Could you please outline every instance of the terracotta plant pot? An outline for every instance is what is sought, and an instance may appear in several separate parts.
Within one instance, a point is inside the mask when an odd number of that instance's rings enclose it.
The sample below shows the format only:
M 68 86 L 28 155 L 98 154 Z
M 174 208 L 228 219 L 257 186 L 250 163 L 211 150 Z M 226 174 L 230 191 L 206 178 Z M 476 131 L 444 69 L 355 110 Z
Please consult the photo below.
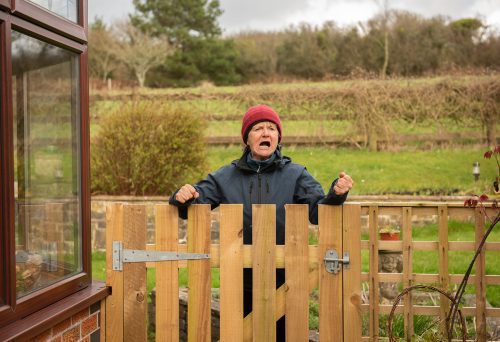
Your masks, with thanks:
M 391 233 L 380 233 L 380 240 L 384 240 L 395 241 L 400 240 L 400 233 L 398 232 L 395 232 Z

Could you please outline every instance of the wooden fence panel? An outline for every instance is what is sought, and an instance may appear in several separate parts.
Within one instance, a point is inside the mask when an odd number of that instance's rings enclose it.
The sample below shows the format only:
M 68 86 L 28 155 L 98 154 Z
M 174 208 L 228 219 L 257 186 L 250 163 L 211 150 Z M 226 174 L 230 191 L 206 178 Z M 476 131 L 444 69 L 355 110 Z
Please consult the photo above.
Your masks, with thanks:
M 123 263 L 123 273 L 126 274 L 123 281 L 124 291 L 124 323 L 124 336 L 126 340 L 135 341 L 147 341 L 147 327 L 146 323 L 147 305 L 146 274 L 146 267 L 145 263 Z M 147 229 L 145 205 L 124 205 L 123 249 L 135 249 L 146 250 L 146 235 Z
M 438 206 L 438 239 L 439 237 L 438 246 L 439 268 L 439 280 L 440 286 L 443 291 L 449 291 L 449 264 L 448 257 L 449 253 L 448 236 L 448 208 L 444 205 Z M 445 337 L 447 327 L 446 322 L 446 318 L 450 308 L 450 300 L 445 296 L 440 294 L 440 315 L 441 325 L 440 329 Z
M 188 260 L 188 341 L 191 342 L 211 341 L 211 285 L 210 260 Z M 195 205 L 188 208 L 188 226 L 187 247 L 189 253 L 210 253 L 210 226 L 211 222 L 210 209 L 210 205 Z
M 370 260 L 369 277 L 370 280 L 369 285 L 370 317 L 369 328 L 369 334 L 371 341 L 378 341 L 379 331 L 379 282 L 378 259 L 379 243 L 378 234 L 378 206 L 370 206 L 369 211 L 369 241 L 370 245 L 369 256 Z
M 342 287 L 343 277 L 342 272 L 336 275 L 328 273 L 325 268 L 324 257 L 328 249 L 335 249 L 341 257 L 343 253 L 342 242 L 342 206 L 337 206 L 319 205 L 319 253 L 318 257 L 319 269 L 319 290 L 320 294 L 319 315 L 319 330 L 322 341 L 333 341 L 337 340 L 344 335 L 343 328 L 343 306 Z
M 175 342 L 179 341 L 179 297 L 178 274 L 178 261 L 156 262 L 156 341 L 166 341 Z M 162 205 L 155 205 L 155 222 L 156 244 L 156 250 L 161 251 L 178 252 L 178 210 L 176 206 Z
M 286 305 L 285 309 L 286 321 L 286 334 L 288 342 L 301 341 L 307 341 L 309 337 L 309 279 L 306 275 L 309 273 L 308 246 L 308 234 L 309 230 L 308 223 L 308 205 L 290 204 L 285 206 L 286 212 L 285 263 L 287 289 L 285 298 Z
M 349 342 L 356 342 L 361 340 L 362 332 L 361 299 L 361 247 L 360 243 L 361 235 L 361 208 L 359 204 L 347 204 L 343 206 L 343 221 L 342 228 L 343 250 L 350 252 L 350 263 L 348 269 L 344 268 L 343 285 L 344 321 L 344 341 Z
M 243 207 L 240 203 L 236 205 L 220 205 L 220 272 L 220 337 L 221 341 L 243 341 L 243 213 Z
M 405 288 L 413 285 L 413 277 L 412 258 L 413 254 L 412 239 L 412 226 L 411 222 L 412 212 L 412 207 L 402 207 L 403 247 L 403 282 Z M 404 298 L 404 328 L 406 342 L 411 340 L 414 333 L 413 314 L 413 306 L 412 293 L 410 292 Z
M 113 204 L 106 210 L 106 285 L 112 287 L 112 294 L 106 298 L 106 319 L 105 323 L 106 341 L 124 341 L 124 318 L 123 311 L 124 303 L 123 272 L 113 271 L 112 263 L 113 257 L 113 249 L 112 245 L 113 241 L 123 241 L 123 204 Z
M 276 337 L 275 306 L 276 302 L 276 274 L 275 270 L 276 258 L 275 250 L 276 238 L 276 209 L 275 205 L 252 205 L 252 240 L 253 246 L 252 250 L 253 268 L 253 341 L 260 342 L 268 342 L 275 341 Z
M 486 268 L 485 263 L 485 253 L 483 250 L 479 255 L 475 263 L 475 271 L 476 277 L 475 281 L 476 297 L 476 338 L 478 342 L 484 342 L 487 340 L 486 321 L 486 285 L 484 280 Z M 485 233 L 485 218 L 480 208 L 475 208 L 475 250 L 479 247 L 480 242 Z

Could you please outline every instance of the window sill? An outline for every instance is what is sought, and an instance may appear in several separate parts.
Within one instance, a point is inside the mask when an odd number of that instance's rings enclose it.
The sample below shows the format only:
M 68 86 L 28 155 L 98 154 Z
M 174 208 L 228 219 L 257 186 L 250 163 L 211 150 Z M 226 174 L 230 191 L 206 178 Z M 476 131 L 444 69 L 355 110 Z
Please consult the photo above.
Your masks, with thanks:
M 101 282 L 94 281 L 89 286 L 43 309 L 10 324 L 0 329 L 0 341 L 26 340 L 39 334 L 67 318 L 77 313 L 83 309 L 107 297 L 110 293 L 110 288 Z

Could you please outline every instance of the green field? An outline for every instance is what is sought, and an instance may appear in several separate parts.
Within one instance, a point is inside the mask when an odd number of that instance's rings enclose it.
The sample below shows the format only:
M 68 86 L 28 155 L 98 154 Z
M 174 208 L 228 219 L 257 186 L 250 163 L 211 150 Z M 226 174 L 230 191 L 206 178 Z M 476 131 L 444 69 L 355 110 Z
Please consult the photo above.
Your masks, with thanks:
M 322 185 L 325 190 L 330 186 L 332 180 L 338 176 L 339 171 L 345 171 L 353 177 L 355 184 L 351 192 L 352 195 L 384 194 L 455 195 L 461 195 L 474 193 L 491 192 L 491 185 L 495 177 L 496 167 L 493 161 L 483 159 L 484 148 L 437 149 L 430 151 L 400 151 L 396 152 L 386 151 L 371 152 L 366 150 L 344 149 L 338 149 L 323 147 L 299 147 L 291 146 L 283 148 L 283 154 L 291 157 L 293 161 L 306 166 L 308 170 Z M 208 155 L 211 171 L 238 158 L 241 154 L 241 147 L 235 146 L 228 147 L 210 147 Z M 472 174 L 472 165 L 474 161 L 479 161 L 481 165 L 481 172 L 480 181 L 474 182 Z

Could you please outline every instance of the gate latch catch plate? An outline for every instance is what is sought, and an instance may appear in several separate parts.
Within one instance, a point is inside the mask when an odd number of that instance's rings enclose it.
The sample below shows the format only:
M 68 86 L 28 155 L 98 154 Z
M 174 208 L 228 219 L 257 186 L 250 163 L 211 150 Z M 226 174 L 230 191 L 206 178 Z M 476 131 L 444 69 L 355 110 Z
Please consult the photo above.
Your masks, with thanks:
M 333 249 L 329 249 L 331 250 L 327 250 L 324 258 L 325 266 L 326 270 L 328 273 L 337 274 L 339 273 L 341 268 L 341 263 L 346 269 L 350 267 L 349 266 L 350 261 L 349 256 L 349 252 L 344 252 L 343 257 L 343 259 L 339 259 L 339 256 L 337 251 Z

